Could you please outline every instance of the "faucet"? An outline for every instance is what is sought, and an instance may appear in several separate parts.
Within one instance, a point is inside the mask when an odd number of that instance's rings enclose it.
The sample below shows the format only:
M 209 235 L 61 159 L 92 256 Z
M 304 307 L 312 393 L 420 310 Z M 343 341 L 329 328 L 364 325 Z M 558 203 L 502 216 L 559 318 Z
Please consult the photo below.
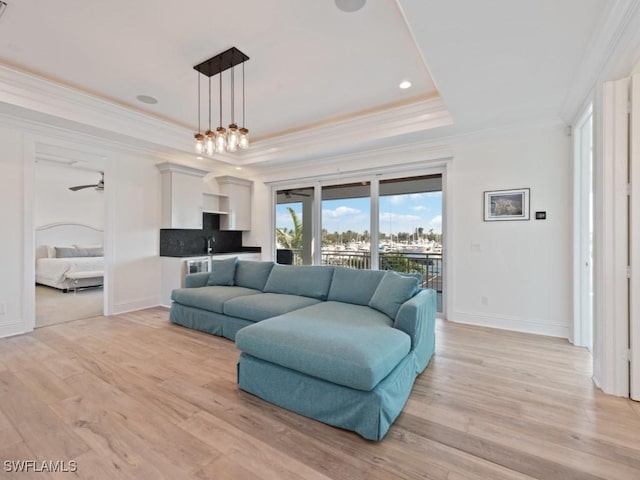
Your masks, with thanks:
M 213 246 L 215 243 L 215 239 L 213 236 L 207 238 L 207 253 L 208 255 L 212 255 L 213 253 Z

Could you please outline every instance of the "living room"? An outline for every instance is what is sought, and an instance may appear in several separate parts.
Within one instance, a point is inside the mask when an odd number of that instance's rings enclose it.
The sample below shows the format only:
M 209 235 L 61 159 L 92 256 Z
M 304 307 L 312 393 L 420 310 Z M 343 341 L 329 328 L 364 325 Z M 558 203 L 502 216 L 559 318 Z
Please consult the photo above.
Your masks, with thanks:
M 209 425 L 212 406 L 196 388 L 212 382 L 226 394 L 214 397 L 227 408 L 250 412 L 266 426 L 260 445 L 286 421 L 286 432 L 320 452 L 332 441 L 368 459 L 346 468 L 354 478 L 375 478 L 374 446 L 328 426 L 310 440 L 299 432 L 313 432 L 313 424 L 236 392 L 234 343 L 189 332 L 176 333 L 175 344 L 214 354 L 206 365 L 220 370 L 200 378 L 177 367 L 193 365 L 196 358 L 169 348 L 174 331 L 153 323 L 169 319 L 162 300 L 163 263 L 160 253 L 162 174 L 156 165 L 169 162 L 211 173 L 205 180 L 227 175 L 252 181 L 251 229 L 242 233 L 242 246 L 260 248 L 262 261 L 275 260 L 276 243 L 274 215 L 276 192 L 310 185 L 318 191 L 328 185 L 437 174 L 443 176 L 443 246 L 445 293 L 435 359 L 466 355 L 460 345 L 491 344 L 492 332 L 511 349 L 523 351 L 546 337 L 565 342 L 542 347 L 551 359 L 566 347 L 569 357 L 545 364 L 551 371 L 529 370 L 556 382 L 579 383 L 585 398 L 569 395 L 551 403 L 596 401 L 610 408 L 604 417 L 617 427 L 594 438 L 624 446 L 628 468 L 637 467 L 640 447 L 633 440 L 639 409 L 629 398 L 628 336 L 623 335 L 618 259 L 608 233 L 620 204 L 608 195 L 614 185 L 605 129 L 612 107 L 602 85 L 636 73 L 640 51 L 640 12 L 636 1 L 547 2 L 515 6 L 510 2 L 454 2 L 447 5 L 407 0 L 383 4 L 367 1 L 359 11 L 345 12 L 330 0 L 311 7 L 280 0 L 268 8 L 254 1 L 243 15 L 217 5 L 230 15 L 204 19 L 213 7 L 197 1 L 179 15 L 167 5 L 113 5 L 108 9 L 64 3 L 64 13 L 34 2 L 8 3 L 0 19 L 7 38 L 0 49 L 2 97 L 0 123 L 1 214 L 6 226 L 0 257 L 0 336 L 0 375 L 21 371 L 22 392 L 52 388 L 44 397 L 59 419 L 77 419 L 58 379 L 82 392 L 100 385 L 79 370 L 73 358 L 59 358 L 54 382 L 36 368 L 54 349 L 82 345 L 84 354 L 100 352 L 99 336 L 122 343 L 107 354 L 138 364 L 146 347 L 135 340 L 137 334 L 151 334 L 177 365 L 161 364 L 156 373 L 171 393 L 143 405 L 175 401 L 190 414 L 174 414 L 194 429 Z M 35 165 L 54 147 L 62 157 L 86 154 L 90 169 L 104 173 L 105 316 L 100 322 L 68 323 L 58 331 L 34 330 Z M 248 151 L 195 158 L 192 135 L 198 131 L 197 86 L 201 85 L 202 131 L 208 126 L 207 82 L 197 83 L 193 66 L 234 45 L 251 57 L 246 63 L 247 125 L 253 138 Z M 575 347 L 575 252 L 574 127 L 590 103 L 594 106 L 595 278 L 594 342 L 592 352 Z M 518 478 L 513 471 L 539 479 L 560 463 L 576 478 L 589 478 L 582 466 L 553 457 L 553 446 L 579 450 L 552 437 L 537 470 L 529 457 L 518 467 L 502 458 L 477 460 L 495 478 Z M 484 222 L 484 192 L 528 188 L 530 221 Z M 397 462 L 387 461 L 379 477 L 446 478 L 447 468 L 437 461 L 430 472 L 415 459 L 436 443 L 411 430 L 409 437 L 420 440 L 415 457 L 402 457 L 417 467 L 392 471 Z M 434 427 L 435 421 L 422 400 L 438 404 L 438 394 L 419 382 L 406 410 Z M 10 445 L 26 445 L 21 458 L 59 459 L 60 455 L 17 435 Z M 170 372 L 185 374 L 202 398 L 199 406 L 176 400 L 176 393 L 189 386 L 171 377 Z M 573 379 L 560 368 L 565 362 L 593 372 L 597 388 Z M 474 478 L 472 466 L 480 454 L 467 449 L 465 469 L 447 471 L 452 478 Z M 62 461 L 84 454 L 86 465 L 103 465 L 94 456 L 98 448 L 85 438 L 91 449 L 70 450 Z M 142 449 L 146 433 L 141 426 L 131 438 L 116 420 L 118 438 Z M 22 432 L 21 422 L 1 408 L 0 432 Z M 394 435 L 380 442 L 386 456 L 401 455 L 405 445 Z M 470 354 L 470 362 L 518 361 L 494 352 L 483 358 L 482 348 Z M 310 479 L 324 470 L 309 456 L 297 476 Z M 446 391 L 442 363 L 426 369 L 429 380 Z M 219 462 L 240 476 L 238 451 L 219 456 Z M 397 87 L 406 74 L 391 67 L 410 67 L 414 85 L 406 91 Z M 593 477 L 622 479 L 629 470 L 602 469 Z M 271 474 L 296 471 L 259 460 Z M 452 434 L 449 447 L 436 446 L 441 456 L 464 439 Z M 158 107 L 135 100 L 136 94 L 158 97 Z M 584 461 L 612 457 L 595 447 Z M 218 126 L 217 77 L 214 87 L 214 124 Z M 555 383 L 531 395 L 541 402 Z M 284 442 L 271 455 L 283 463 Z M 149 26 L 139 33 L 140 16 L 149 16 Z M 386 42 L 403 49 L 375 49 Z M 387 94 L 379 84 L 393 79 Z M 239 434 L 219 427 L 219 436 Z M 124 391 L 135 376 L 117 385 Z M 404 419 L 398 432 L 413 428 Z M 343 479 L 334 469 L 325 476 Z M 547 218 L 536 220 L 535 212 L 545 212 Z M 144 452 L 162 449 L 150 443 Z M 482 403 L 471 387 L 467 394 Z M 110 332 L 108 321 L 122 329 Z M 240 122 L 240 89 L 236 98 Z

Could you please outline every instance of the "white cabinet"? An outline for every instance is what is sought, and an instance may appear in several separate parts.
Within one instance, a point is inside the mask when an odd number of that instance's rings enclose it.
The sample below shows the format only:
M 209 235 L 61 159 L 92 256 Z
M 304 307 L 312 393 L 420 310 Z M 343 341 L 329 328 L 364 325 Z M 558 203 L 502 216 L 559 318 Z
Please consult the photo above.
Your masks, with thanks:
M 251 231 L 251 213 L 253 182 L 245 179 L 229 176 L 216 177 L 220 193 L 225 196 L 220 197 L 220 207 L 222 211 L 226 211 L 228 215 L 221 215 L 220 224 L 221 230 L 245 231 Z
M 157 166 L 161 173 L 161 188 L 162 192 L 161 215 L 161 228 L 186 229 L 202 229 L 203 197 L 203 178 L 208 172 L 190 167 L 169 163 L 162 163 Z
M 204 212 L 208 213 L 221 214 L 227 214 L 228 212 L 222 208 L 227 198 L 227 195 L 210 193 L 203 193 L 203 208 Z

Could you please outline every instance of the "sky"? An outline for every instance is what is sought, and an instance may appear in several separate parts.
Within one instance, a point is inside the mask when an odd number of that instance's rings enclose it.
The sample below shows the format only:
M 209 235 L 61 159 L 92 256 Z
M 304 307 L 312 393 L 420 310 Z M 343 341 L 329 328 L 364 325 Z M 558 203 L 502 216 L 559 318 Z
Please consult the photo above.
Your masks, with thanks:
M 423 227 L 425 233 L 432 229 L 436 233 L 442 233 L 442 192 L 429 192 L 425 193 L 385 196 L 380 197 L 380 221 L 379 228 L 381 233 L 392 234 L 403 232 L 413 233 L 416 228 Z M 331 233 L 350 230 L 361 233 L 366 230 L 370 232 L 370 198 L 358 198 L 357 199 L 325 200 L 322 205 L 322 228 Z M 276 227 L 291 229 L 294 225 L 286 207 L 292 207 L 300 219 L 302 216 L 302 203 L 276 205 Z

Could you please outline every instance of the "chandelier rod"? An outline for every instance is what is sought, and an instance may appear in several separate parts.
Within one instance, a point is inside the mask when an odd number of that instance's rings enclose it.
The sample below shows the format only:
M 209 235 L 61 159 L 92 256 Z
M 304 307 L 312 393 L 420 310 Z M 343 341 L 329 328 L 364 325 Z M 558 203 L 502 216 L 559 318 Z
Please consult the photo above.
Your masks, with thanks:
M 231 124 L 235 124 L 235 77 L 234 73 L 235 67 L 232 67 L 231 70 Z
M 243 61 L 242 66 L 242 127 L 246 126 L 245 125 L 245 66 Z
M 209 77 L 209 115 L 208 130 L 211 131 L 211 117 L 212 119 L 211 110 L 211 77 Z

